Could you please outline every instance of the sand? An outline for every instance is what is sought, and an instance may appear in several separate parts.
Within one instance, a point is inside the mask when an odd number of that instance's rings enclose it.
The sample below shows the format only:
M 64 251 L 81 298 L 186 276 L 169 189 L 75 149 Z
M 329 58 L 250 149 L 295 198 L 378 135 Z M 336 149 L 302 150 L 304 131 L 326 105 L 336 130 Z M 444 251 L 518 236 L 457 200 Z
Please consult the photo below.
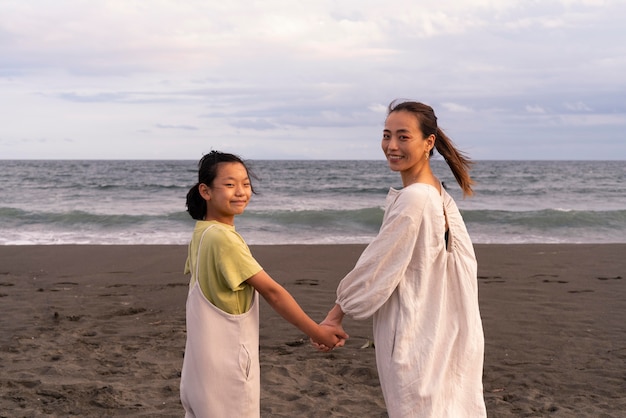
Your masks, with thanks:
M 38 417 L 183 416 L 178 390 L 185 340 L 185 302 L 188 278 L 181 273 L 186 254 L 185 246 L 0 246 L 0 417 Z M 486 341 L 484 376 L 485 398 L 489 417 L 583 417 L 626 417 L 626 244 L 601 245 L 478 245 L 480 301 Z M 303 334 L 276 315 L 263 300 L 261 307 L 261 405 L 262 417 L 386 417 L 376 370 L 370 321 L 346 320 L 345 326 L 351 337 L 345 347 L 326 354 L 314 351 Z M 314 319 L 321 320 L 333 303 L 336 284 L 353 265 L 364 247 L 360 245 L 252 246 L 253 253 L 270 274 L 286 287 Z

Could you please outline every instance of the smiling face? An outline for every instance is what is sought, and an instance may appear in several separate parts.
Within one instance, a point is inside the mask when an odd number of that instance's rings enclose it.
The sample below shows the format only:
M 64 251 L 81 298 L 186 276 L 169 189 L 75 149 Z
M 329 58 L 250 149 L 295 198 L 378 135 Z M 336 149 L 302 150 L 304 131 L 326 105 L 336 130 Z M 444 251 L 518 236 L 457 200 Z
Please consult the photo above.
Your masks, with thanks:
M 235 162 L 221 162 L 217 168 L 217 174 L 211 185 L 200 184 L 199 188 L 201 196 L 204 198 L 207 204 L 207 212 L 205 220 L 215 220 L 230 225 L 234 225 L 234 216 L 243 213 L 249 202 L 252 193 L 251 182 L 249 178 L 247 170 L 243 164 Z
M 427 156 L 434 145 L 434 135 L 430 135 L 425 138 L 421 130 L 417 117 L 410 112 L 401 110 L 390 113 L 385 122 L 382 141 L 382 149 L 388 161 L 390 169 L 401 173 L 403 180 L 413 177 L 417 177 L 424 167 L 429 167 Z

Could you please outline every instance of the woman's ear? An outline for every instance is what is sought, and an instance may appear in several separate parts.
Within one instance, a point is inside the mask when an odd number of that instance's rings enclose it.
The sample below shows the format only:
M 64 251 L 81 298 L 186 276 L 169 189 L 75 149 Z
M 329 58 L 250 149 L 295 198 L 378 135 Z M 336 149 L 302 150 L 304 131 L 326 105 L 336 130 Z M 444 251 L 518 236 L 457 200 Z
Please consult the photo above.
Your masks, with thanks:
M 211 198 L 210 189 L 206 184 L 202 183 L 200 183 L 198 187 L 199 188 L 199 192 L 203 199 L 207 201 L 209 201 Z
M 435 135 L 431 134 L 426 139 L 428 146 L 429 151 L 433 149 L 435 147 L 435 143 L 436 139 Z

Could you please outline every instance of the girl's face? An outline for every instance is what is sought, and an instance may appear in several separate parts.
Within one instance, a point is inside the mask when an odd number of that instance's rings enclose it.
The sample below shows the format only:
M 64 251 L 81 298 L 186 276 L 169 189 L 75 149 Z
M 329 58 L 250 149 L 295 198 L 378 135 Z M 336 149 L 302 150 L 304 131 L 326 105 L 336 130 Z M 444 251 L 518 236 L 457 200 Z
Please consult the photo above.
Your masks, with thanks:
M 385 122 L 382 141 L 382 149 L 386 157 L 391 170 L 400 172 L 404 174 L 416 173 L 426 164 L 428 164 L 427 154 L 432 148 L 434 144 L 434 135 L 424 138 L 416 116 L 409 112 L 405 111 L 396 111 L 389 114 Z
M 234 225 L 234 216 L 243 213 L 248 204 L 252 194 L 251 183 L 246 169 L 241 163 L 235 162 L 223 162 L 218 164 L 216 177 L 213 182 L 212 187 L 201 183 L 199 187 L 200 193 L 207 203 L 207 212 L 205 220 L 214 220 L 231 225 Z

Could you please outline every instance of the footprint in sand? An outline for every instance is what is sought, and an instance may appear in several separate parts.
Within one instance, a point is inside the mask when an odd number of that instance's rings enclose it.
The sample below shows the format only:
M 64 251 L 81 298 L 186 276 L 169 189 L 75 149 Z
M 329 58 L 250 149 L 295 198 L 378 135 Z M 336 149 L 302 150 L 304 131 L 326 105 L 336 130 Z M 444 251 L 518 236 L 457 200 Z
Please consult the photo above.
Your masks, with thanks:
M 484 281 L 483 283 L 487 284 L 494 283 L 505 283 L 506 281 L 500 276 L 478 276 L 477 278 Z
M 9 287 L 14 286 L 14 283 L 6 282 L 0 282 L 0 287 Z M 0 293 L 0 297 L 5 297 L 9 296 L 8 294 L 4 293 Z
M 137 308 L 133 307 L 129 307 L 129 308 L 119 310 L 114 313 L 113 316 L 127 316 L 139 314 L 147 311 L 146 310 L 146 309 L 141 307 Z
M 557 278 L 560 276 L 556 274 L 536 274 L 530 277 L 535 278 L 539 278 L 544 277 Z M 544 283 L 554 283 L 565 284 L 570 282 L 563 280 L 555 280 L 545 279 L 541 281 Z
M 620 276 L 617 276 L 613 277 L 597 277 L 597 279 L 602 281 L 613 280 L 620 280 L 623 278 Z
M 297 285 L 306 285 L 315 286 L 319 285 L 319 280 L 313 279 L 299 279 L 295 281 L 296 286 Z

